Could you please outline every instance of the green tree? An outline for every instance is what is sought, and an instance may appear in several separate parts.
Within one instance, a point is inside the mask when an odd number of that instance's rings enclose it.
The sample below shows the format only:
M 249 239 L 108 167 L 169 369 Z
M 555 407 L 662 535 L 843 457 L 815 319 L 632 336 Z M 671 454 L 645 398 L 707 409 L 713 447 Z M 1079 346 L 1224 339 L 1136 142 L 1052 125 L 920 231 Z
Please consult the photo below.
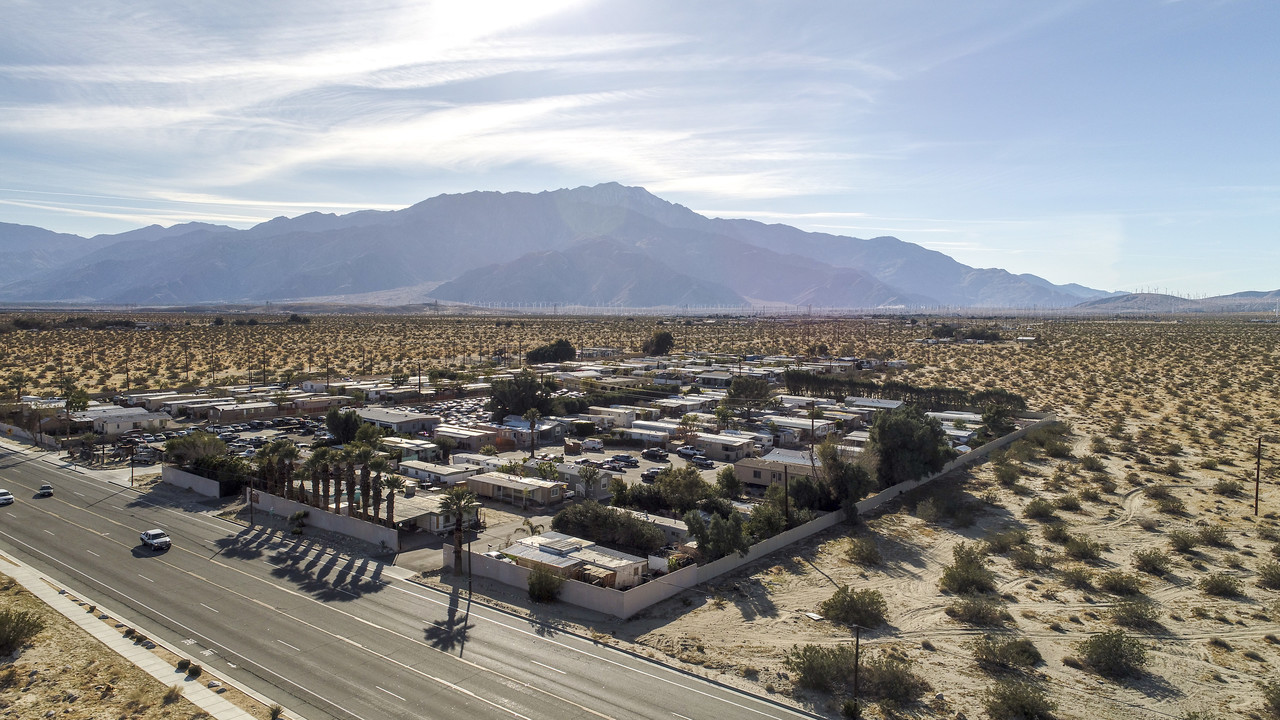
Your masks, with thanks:
M 730 406 L 743 409 L 746 414 L 746 421 L 750 422 L 752 410 L 764 408 L 772 395 L 767 381 L 762 378 L 747 376 L 737 376 L 731 382 L 726 397 L 726 401 Z
M 196 431 L 182 437 L 168 439 L 165 444 L 165 456 L 172 462 L 178 465 L 186 465 L 205 457 L 220 457 L 226 455 L 226 444 L 211 433 Z
M 456 442 L 453 438 L 447 437 L 436 437 L 433 441 L 436 446 L 440 449 L 442 461 L 447 463 L 452 453 L 457 446 Z
M 666 355 L 670 353 L 674 346 L 675 342 L 672 334 L 668 331 L 663 330 L 661 331 L 655 331 L 648 340 L 646 340 L 642 347 L 642 351 L 646 354 L 651 355 Z
M 667 506 L 681 513 L 685 513 L 695 508 L 701 500 L 711 497 L 715 494 L 714 488 L 704 480 L 696 469 L 688 465 L 678 468 L 667 468 L 658 475 L 656 485 Z
M 372 512 L 374 522 L 380 521 L 384 490 L 387 486 L 384 476 L 391 467 L 389 460 L 381 456 L 374 456 L 369 463 L 369 468 L 373 475 L 371 482 L 373 498 Z
M 741 494 L 742 488 L 742 483 L 736 476 L 733 465 L 725 465 L 717 472 L 716 479 L 716 483 L 720 496 L 729 499 L 735 499 Z
M 462 575 L 462 551 L 463 529 L 464 520 L 475 512 L 481 506 L 475 494 L 465 484 L 453 485 L 446 490 L 440 504 L 440 508 L 447 521 L 451 517 L 454 521 L 454 576 Z
M 699 549 L 705 561 L 713 561 L 734 552 L 744 557 L 750 549 L 750 540 L 745 532 L 741 514 L 734 512 L 728 519 L 718 514 L 712 515 L 710 522 L 704 521 L 701 514 L 696 510 L 691 510 L 683 516 L 689 534 L 697 540 Z
M 882 487 L 887 487 L 903 482 L 914 480 L 941 469 L 954 454 L 948 444 L 940 422 L 935 418 L 928 417 L 915 405 L 903 404 L 896 409 L 877 412 L 869 433 L 869 449 L 877 459 L 877 476 Z
M 718 430 L 723 430 L 731 426 L 734 417 L 732 409 L 724 404 L 717 406 L 714 412 L 716 419 Z
M 388 431 L 373 424 L 369 423 L 361 423 L 356 432 L 353 439 L 356 442 L 362 443 L 377 448 L 382 438 L 387 436 Z
M 566 362 L 576 358 L 576 349 L 565 339 L 558 339 L 552 343 L 531 349 L 526 355 L 526 362 L 533 364 Z
M 398 387 L 407 384 L 410 374 L 402 369 L 398 369 L 390 375 L 390 380 L 393 385 Z
M 487 408 L 491 413 L 491 419 L 496 422 L 510 415 L 524 416 L 529 409 L 536 409 L 544 415 L 552 412 L 551 401 L 553 387 L 539 379 L 537 375 L 526 369 L 517 374 L 511 380 L 495 380 L 491 385 L 491 397 Z
M 406 485 L 406 481 L 404 477 L 397 474 L 389 474 L 382 478 L 382 485 L 387 489 L 386 504 L 386 520 L 385 524 L 390 527 L 394 527 L 395 507 L 395 503 L 396 493 L 402 491 Z
M 351 410 L 343 411 L 335 407 L 329 410 L 325 418 L 325 425 L 328 430 L 335 438 L 338 444 L 345 444 L 355 440 L 361 425 L 362 421 L 357 413 Z

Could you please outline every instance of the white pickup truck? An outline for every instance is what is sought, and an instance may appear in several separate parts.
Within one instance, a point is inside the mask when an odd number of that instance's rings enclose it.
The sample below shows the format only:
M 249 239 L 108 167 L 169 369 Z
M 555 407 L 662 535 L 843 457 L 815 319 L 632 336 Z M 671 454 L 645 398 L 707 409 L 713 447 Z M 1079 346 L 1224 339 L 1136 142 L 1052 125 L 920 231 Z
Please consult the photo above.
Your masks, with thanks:
M 155 550 L 165 550 L 171 547 L 172 541 L 165 531 L 158 529 L 153 529 L 140 533 L 140 539 L 143 544 Z

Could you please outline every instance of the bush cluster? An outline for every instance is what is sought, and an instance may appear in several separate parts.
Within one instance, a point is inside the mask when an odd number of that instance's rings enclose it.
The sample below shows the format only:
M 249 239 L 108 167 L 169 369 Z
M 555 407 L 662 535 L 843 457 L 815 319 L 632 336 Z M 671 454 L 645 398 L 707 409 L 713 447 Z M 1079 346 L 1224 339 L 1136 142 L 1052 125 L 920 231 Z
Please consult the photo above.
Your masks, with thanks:
M 854 591 L 843 585 L 829 598 L 820 604 L 820 613 L 835 622 L 867 628 L 874 628 L 884 623 L 887 610 L 887 605 L 882 595 L 878 590 L 868 589 Z
M 972 595 L 959 598 L 945 609 L 945 613 L 954 620 L 972 625 L 986 627 L 996 627 L 1012 621 L 1012 617 L 999 601 L 991 597 L 976 595 Z
M 1241 595 L 1241 587 L 1239 579 L 1231 575 L 1221 572 L 1210 574 L 1201 579 L 1198 585 L 1201 591 L 1209 595 L 1221 597 L 1235 597 Z
M 1121 626 L 1139 629 L 1147 629 L 1159 627 L 1159 614 L 1157 604 L 1147 598 L 1139 598 L 1119 602 L 1111 609 L 1110 616 L 1113 622 Z
M 1097 586 L 1104 591 L 1116 595 L 1128 596 L 1138 594 L 1141 590 L 1141 581 L 1134 575 L 1118 571 L 1109 571 L 1097 575 Z
M 980 664 L 991 667 L 1010 668 L 1032 667 L 1042 662 L 1043 658 L 1031 640 L 1023 638 L 1001 638 L 987 633 L 973 643 L 972 650 L 975 658 Z
M 38 615 L 32 612 L 23 610 L 6 609 L 0 612 L 0 655 L 7 655 L 23 645 L 43 630 L 46 626 L 44 620 Z
M 1156 548 L 1147 548 L 1134 553 L 1134 565 L 1137 570 L 1153 575 L 1162 576 L 1171 569 L 1171 560 L 1166 553 Z
M 1130 637 L 1121 629 L 1101 633 L 1078 643 L 1076 648 L 1081 654 L 1085 663 L 1099 674 L 1112 679 L 1130 677 L 1139 674 L 1146 665 L 1146 650 L 1138 639 Z
M 989 717 L 993 720 L 1050 720 L 1057 706 L 1041 687 L 1025 680 L 1006 678 L 997 681 L 995 685 L 985 691 L 982 698 L 983 705 Z
M 874 538 L 865 536 L 852 538 L 846 556 L 849 561 L 861 565 L 878 565 L 882 560 L 881 554 Z
M 953 564 L 945 567 L 939 582 L 940 588 L 959 594 L 987 592 L 994 589 L 994 574 L 986 566 L 987 560 L 981 544 L 975 543 L 967 543 L 961 542 L 953 548 Z
M 553 602 L 558 598 L 563 582 L 563 578 L 544 566 L 538 566 L 533 569 L 528 578 L 528 591 L 530 599 L 539 603 Z

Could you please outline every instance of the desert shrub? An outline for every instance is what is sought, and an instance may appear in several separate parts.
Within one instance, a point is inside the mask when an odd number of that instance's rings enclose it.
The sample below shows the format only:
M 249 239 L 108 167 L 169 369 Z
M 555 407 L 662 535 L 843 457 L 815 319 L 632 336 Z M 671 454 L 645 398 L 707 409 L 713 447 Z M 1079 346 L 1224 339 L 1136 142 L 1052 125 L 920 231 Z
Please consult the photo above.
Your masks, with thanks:
M 1104 544 L 1087 538 L 1072 536 L 1064 545 L 1064 551 L 1066 555 L 1074 559 L 1085 561 L 1097 560 L 1108 547 Z
M 284 711 L 283 705 L 273 704 L 268 709 L 268 716 L 269 720 L 279 720 Z
M 1090 472 L 1100 472 L 1105 470 L 1105 465 L 1101 459 L 1093 455 L 1088 455 L 1080 458 L 1080 464 L 1083 469 Z
M 1006 464 L 1000 464 L 995 467 L 995 478 L 1000 485 L 1005 486 L 1010 486 L 1018 481 L 1020 474 L 1017 466 Z
M 973 643 L 972 648 L 975 659 L 982 665 L 1007 668 L 1033 667 L 1044 660 L 1031 640 L 1023 638 L 1002 638 L 987 633 Z
M 815 645 L 794 646 L 787 654 L 782 663 L 795 675 L 794 683 L 801 687 L 823 691 L 830 691 L 843 684 L 854 663 L 854 647 L 845 645 L 827 647 Z
M 1158 468 L 1158 471 L 1164 474 L 1175 477 L 1180 475 L 1183 471 L 1182 465 L 1176 460 L 1170 459 L 1166 464 Z
M 929 497 L 916 504 L 915 514 L 921 521 L 932 524 L 938 522 L 942 517 L 942 510 L 936 498 Z
M 1088 590 L 1093 588 L 1093 573 L 1085 567 L 1069 567 L 1062 570 L 1060 574 L 1060 579 L 1065 586 L 1073 589 L 1082 590 Z
M 991 591 L 994 587 L 994 574 L 986 567 L 987 559 L 980 544 L 961 542 L 953 548 L 953 564 L 945 567 L 938 583 L 942 589 L 961 594 Z
M 842 586 L 829 598 L 820 604 L 820 612 L 827 618 L 840 623 L 871 628 L 876 627 L 884 623 L 887 605 L 880 591 L 869 589 L 853 591 L 846 586 Z
M 1043 536 L 1046 541 L 1061 544 L 1065 543 L 1072 538 L 1065 524 L 1060 522 L 1047 525 L 1043 528 Z
M 1139 571 L 1158 576 L 1164 575 L 1171 569 L 1171 560 L 1166 553 L 1156 548 L 1147 548 L 1134 553 L 1134 566 Z
M 1218 547 L 1233 547 L 1233 543 L 1229 539 L 1225 528 L 1216 525 L 1201 528 L 1198 534 L 1201 543 L 1207 545 Z
M 904 704 L 914 701 L 931 688 L 928 682 L 914 672 L 908 659 L 888 653 L 881 653 L 863 662 L 860 669 L 860 691 L 864 697 L 879 701 L 890 701 L 900 704 Z
M 1183 553 L 1191 553 L 1201 542 L 1199 534 L 1186 530 L 1175 530 L 1168 533 L 1167 537 L 1171 547 L 1175 551 Z
M 187 670 L 187 676 L 191 678 L 198 678 L 203 674 L 203 669 L 201 665 L 192 663 Z
M 169 705 L 179 700 L 182 696 L 182 691 L 180 686 L 176 685 L 172 685 L 166 690 L 161 699 L 162 704 Z
M 179 660 L 176 664 L 176 669 L 180 671 L 186 671 L 190 666 L 192 662 L 188 659 L 183 658 Z
M 1024 517 L 1040 520 L 1047 520 L 1055 517 L 1055 506 L 1050 502 L 1042 498 L 1037 498 L 1030 501 L 1023 510 Z
M 878 565 L 882 559 L 878 546 L 874 538 L 870 537 L 856 537 L 851 539 L 846 555 L 847 559 L 851 562 L 862 565 Z
M 970 595 L 959 598 L 945 609 L 945 613 L 956 621 L 972 625 L 986 627 L 998 627 L 1012 620 L 1011 616 L 1000 602 L 992 597 L 977 595 Z
M 1155 501 L 1172 498 L 1172 494 L 1167 486 L 1159 485 L 1152 485 L 1144 488 L 1143 493 L 1148 499 Z
M 988 716 L 993 720 L 1050 720 L 1057 706 L 1041 687 L 1025 680 L 1010 678 L 1003 678 L 985 690 L 982 696 L 982 702 Z
M 43 619 L 33 612 L 22 610 L 6 609 L 0 612 L 0 655 L 7 655 L 20 647 L 42 631 L 46 625 Z
M 1258 575 L 1258 585 L 1264 589 L 1280 590 L 1280 563 L 1274 562 L 1267 562 L 1258 567 L 1257 571 Z
M 1102 590 L 1112 594 L 1125 596 L 1138 594 L 1141 589 L 1141 582 L 1137 576 L 1119 571 L 1109 571 L 1101 574 L 1097 577 L 1097 586 Z
M 1258 682 L 1263 700 L 1264 709 L 1273 717 L 1280 718 L 1280 681 Z
M 1181 514 L 1185 512 L 1185 504 L 1181 499 L 1174 497 L 1159 498 L 1155 501 L 1156 509 L 1160 512 L 1168 514 Z
M 1045 453 L 1048 457 L 1056 459 L 1071 458 L 1072 454 L 1070 445 L 1060 440 L 1052 440 L 1045 443 L 1043 447 Z
M 1079 511 L 1081 508 L 1080 500 L 1075 494 L 1066 494 L 1056 499 L 1053 504 L 1058 509 L 1069 511 Z
M 536 602 L 542 603 L 555 601 L 558 597 L 562 586 L 563 580 L 559 575 L 544 566 L 538 566 L 533 569 L 528 578 L 528 591 L 530 599 Z
M 1146 662 L 1146 652 L 1140 641 L 1129 636 L 1123 630 L 1114 630 L 1101 633 L 1078 643 L 1076 648 L 1087 665 L 1100 675 L 1110 678 L 1121 678 L 1134 676 L 1141 672 Z
M 1141 629 L 1159 627 L 1159 616 L 1158 607 L 1155 602 L 1145 598 L 1120 601 L 1110 610 L 1110 616 L 1113 622 L 1122 626 Z
M 1202 578 L 1197 585 L 1201 591 L 1209 595 L 1220 597 L 1233 597 L 1241 595 L 1241 588 L 1239 579 L 1229 574 L 1219 572 L 1210 574 Z
M 1090 447 L 1090 451 L 1095 454 L 1106 454 L 1110 452 L 1110 448 L 1108 443 L 1104 437 L 1097 435 L 1091 437 Z
M 1029 534 L 1023 530 L 1011 530 L 1002 532 L 989 533 L 984 539 L 988 553 L 1003 554 L 1015 547 L 1026 544 L 1029 540 Z
M 1155 531 L 1159 526 L 1159 521 L 1155 518 L 1143 516 L 1136 519 L 1136 524 L 1144 530 L 1149 531 Z
M 1233 480 L 1224 479 L 1218 481 L 1213 488 L 1213 493 L 1228 497 L 1235 497 L 1241 495 L 1243 491 L 1243 487 L 1241 483 Z
M 1013 566 L 1019 569 L 1026 570 L 1033 570 L 1039 568 L 1041 564 L 1041 560 L 1035 549 L 1029 546 L 1019 546 L 1009 551 L 1008 556 Z
M 1079 492 L 1079 499 L 1083 501 L 1094 502 L 1101 502 L 1102 499 L 1100 491 L 1096 488 L 1092 487 L 1084 487 Z
M 1256 531 L 1257 537 L 1265 541 L 1272 542 L 1280 542 L 1280 530 L 1270 526 L 1259 526 Z

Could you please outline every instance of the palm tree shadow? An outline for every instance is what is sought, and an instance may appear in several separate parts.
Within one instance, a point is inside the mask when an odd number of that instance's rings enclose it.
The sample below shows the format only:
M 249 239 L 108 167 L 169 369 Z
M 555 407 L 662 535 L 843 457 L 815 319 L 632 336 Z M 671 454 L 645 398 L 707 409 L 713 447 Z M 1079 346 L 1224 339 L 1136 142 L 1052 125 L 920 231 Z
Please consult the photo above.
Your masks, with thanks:
M 444 652 L 450 653 L 457 647 L 458 656 L 462 657 L 469 631 L 475 627 L 474 623 L 469 622 L 470 598 L 467 598 L 465 608 L 460 609 L 460 590 L 456 587 L 451 594 L 446 619 L 441 622 L 433 622 L 431 626 L 424 629 L 424 639 L 435 648 Z

